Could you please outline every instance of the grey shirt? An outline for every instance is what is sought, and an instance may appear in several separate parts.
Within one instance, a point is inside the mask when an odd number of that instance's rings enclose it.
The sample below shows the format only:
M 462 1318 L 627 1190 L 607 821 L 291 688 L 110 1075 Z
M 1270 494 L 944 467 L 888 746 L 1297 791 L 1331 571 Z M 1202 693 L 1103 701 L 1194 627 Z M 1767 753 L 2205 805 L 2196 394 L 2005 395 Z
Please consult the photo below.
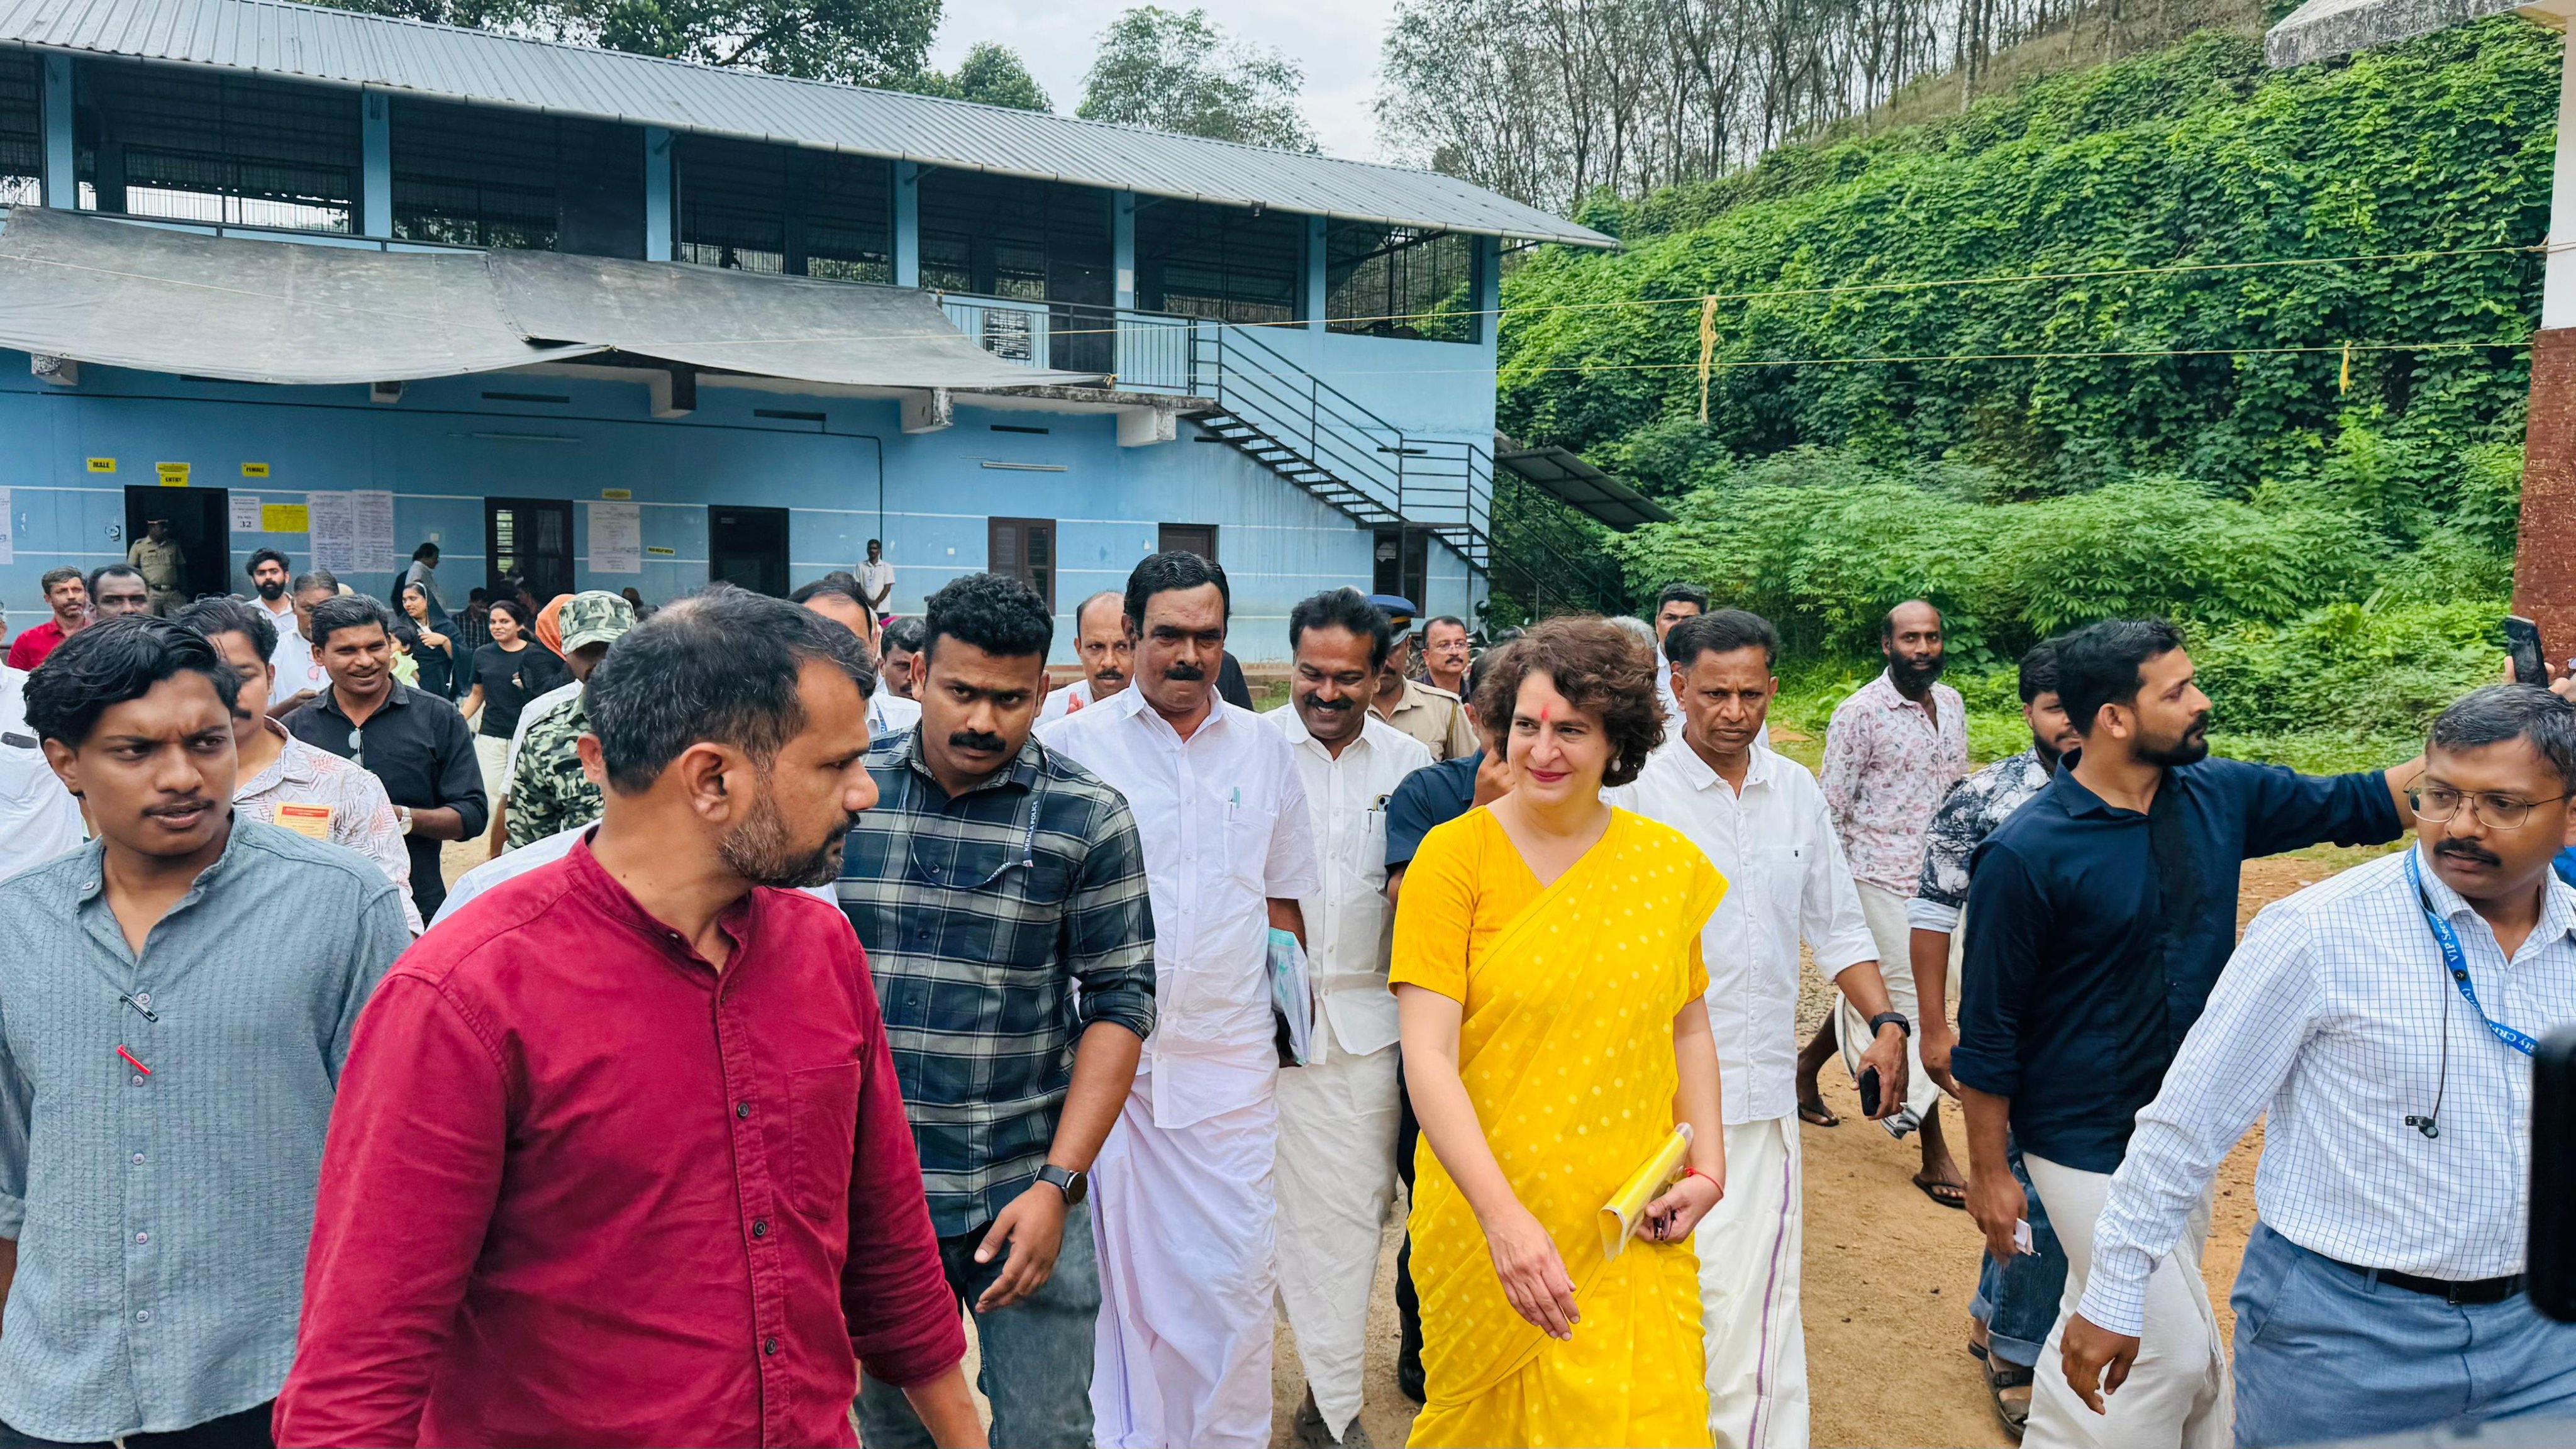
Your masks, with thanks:
M 100 841 L 0 884 L 0 1130 L 0 1235 L 18 1239 L 20 1260 L 0 1324 L 0 1422 L 45 1440 L 88 1441 L 186 1428 L 274 1398 L 292 1359 L 325 1130 L 356 1015 L 410 937 L 392 883 L 362 854 L 237 816 L 225 851 L 154 928 L 138 960 L 104 897 Z

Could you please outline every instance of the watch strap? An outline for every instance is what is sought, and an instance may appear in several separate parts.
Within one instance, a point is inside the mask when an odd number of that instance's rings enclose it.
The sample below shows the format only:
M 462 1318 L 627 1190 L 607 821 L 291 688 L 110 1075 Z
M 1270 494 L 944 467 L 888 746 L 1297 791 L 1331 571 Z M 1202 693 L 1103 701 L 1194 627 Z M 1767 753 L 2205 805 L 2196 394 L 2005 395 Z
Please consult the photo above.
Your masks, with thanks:
M 1901 1013 L 1890 1011 L 1873 1016 L 1869 1021 L 1873 1034 L 1882 1027 L 1892 1023 L 1904 1034 L 1910 1037 L 1912 1029 L 1909 1019 Z

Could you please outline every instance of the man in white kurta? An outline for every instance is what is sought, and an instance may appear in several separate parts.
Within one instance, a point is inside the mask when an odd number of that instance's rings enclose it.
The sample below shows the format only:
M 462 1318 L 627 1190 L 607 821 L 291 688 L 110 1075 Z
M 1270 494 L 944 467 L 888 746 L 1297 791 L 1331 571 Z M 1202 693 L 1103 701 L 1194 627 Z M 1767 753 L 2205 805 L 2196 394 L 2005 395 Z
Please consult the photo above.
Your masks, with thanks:
M 1358 1430 L 1369 1297 L 1396 1177 L 1399 1096 L 1396 1000 L 1387 986 L 1392 911 L 1384 893 L 1387 800 L 1404 777 L 1433 763 L 1428 747 L 1367 712 L 1392 639 L 1386 619 L 1355 590 L 1344 588 L 1303 600 L 1291 613 L 1292 705 L 1264 717 L 1291 745 L 1318 847 L 1320 887 L 1300 900 L 1319 1011 L 1308 1063 L 1281 1074 L 1279 1174 L 1280 1292 L 1310 1391 L 1295 1425 L 1299 1444 L 1365 1444 Z
M 1103 1299 L 1092 1390 L 1097 1443 L 1104 1449 L 1266 1447 L 1270 1437 L 1276 1247 L 1277 1054 L 1267 966 L 1270 928 L 1301 929 L 1296 901 L 1319 889 L 1307 809 L 1287 742 L 1252 713 L 1215 698 L 1228 607 L 1222 572 L 1194 555 L 1168 552 L 1147 558 L 1130 578 L 1136 686 L 1043 728 L 1041 741 L 1098 774 L 1126 797 L 1140 827 L 1155 925 L 1158 1018 L 1121 1119 L 1094 1166 L 1091 1197 Z
M 1682 711 L 1681 730 L 1656 751 L 1637 780 L 1604 798 L 1678 829 L 1702 849 L 1731 886 L 1703 931 L 1702 951 L 1711 981 L 1705 1000 L 1719 1057 L 1728 1179 L 1724 1198 L 1697 1229 L 1711 1435 L 1717 1449 L 1805 1449 L 1810 1433 L 1800 1294 L 1803 1217 L 1795 1071 L 1801 941 L 1845 998 L 1879 1025 L 1862 1061 L 1882 1074 L 1881 1114 L 1904 1104 L 1906 1024 L 1891 1012 L 1874 942 L 1817 782 L 1802 766 L 1756 743 L 1773 693 L 1777 638 L 1768 622 L 1742 611 L 1724 610 L 1679 621 L 1668 638 L 1673 685 Z

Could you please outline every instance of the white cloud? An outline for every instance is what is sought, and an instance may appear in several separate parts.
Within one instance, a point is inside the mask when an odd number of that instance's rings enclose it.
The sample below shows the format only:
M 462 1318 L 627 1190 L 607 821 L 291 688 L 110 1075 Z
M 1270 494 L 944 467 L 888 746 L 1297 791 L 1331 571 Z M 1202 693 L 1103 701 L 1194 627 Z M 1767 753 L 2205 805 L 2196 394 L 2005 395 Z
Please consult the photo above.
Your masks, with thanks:
M 1213 21 L 1235 38 L 1280 50 L 1305 71 L 1304 112 L 1326 153 L 1354 159 L 1380 159 L 1371 104 L 1382 35 L 1390 8 L 1385 0 L 1199 0 Z M 977 41 L 995 41 L 1015 49 L 1058 109 L 1069 114 L 1079 102 L 1097 36 L 1124 6 L 1099 0 L 1075 7 L 1035 0 L 946 0 L 944 22 L 931 52 L 934 65 L 952 69 Z M 1161 0 L 1169 8 L 1188 8 L 1188 0 Z

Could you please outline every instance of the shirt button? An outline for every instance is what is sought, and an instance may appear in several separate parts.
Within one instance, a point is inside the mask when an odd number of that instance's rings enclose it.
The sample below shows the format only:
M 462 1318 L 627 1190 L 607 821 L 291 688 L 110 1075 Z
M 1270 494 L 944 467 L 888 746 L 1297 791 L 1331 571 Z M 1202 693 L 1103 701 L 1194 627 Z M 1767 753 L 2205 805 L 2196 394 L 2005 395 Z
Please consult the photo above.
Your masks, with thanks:
M 751 1227 L 752 1235 L 755 1239 L 765 1238 L 768 1231 L 768 1225 L 766 1220 L 755 1220 Z
M 145 1161 L 145 1154 L 137 1152 L 132 1155 L 131 1161 L 135 1165 L 142 1165 Z
M 779 1350 L 779 1340 L 775 1337 L 769 1337 L 764 1342 L 762 1348 L 764 1355 L 774 1356 Z
M 736 1103 L 736 1116 L 741 1119 L 746 1119 L 752 1114 L 752 1105 L 748 1100 Z
M 149 1236 L 148 1231 L 138 1231 L 135 1236 L 135 1242 L 139 1245 L 148 1244 L 149 1240 Z
M 138 992 L 135 999 L 138 1005 L 146 1009 L 151 1007 L 153 1000 L 152 995 L 148 992 Z
M 142 1075 L 136 1074 L 131 1079 L 132 1085 L 139 1086 L 144 1085 L 145 1079 Z
M 134 1315 L 136 1323 L 148 1323 L 151 1317 L 150 1310 L 146 1309 L 140 1309 Z

